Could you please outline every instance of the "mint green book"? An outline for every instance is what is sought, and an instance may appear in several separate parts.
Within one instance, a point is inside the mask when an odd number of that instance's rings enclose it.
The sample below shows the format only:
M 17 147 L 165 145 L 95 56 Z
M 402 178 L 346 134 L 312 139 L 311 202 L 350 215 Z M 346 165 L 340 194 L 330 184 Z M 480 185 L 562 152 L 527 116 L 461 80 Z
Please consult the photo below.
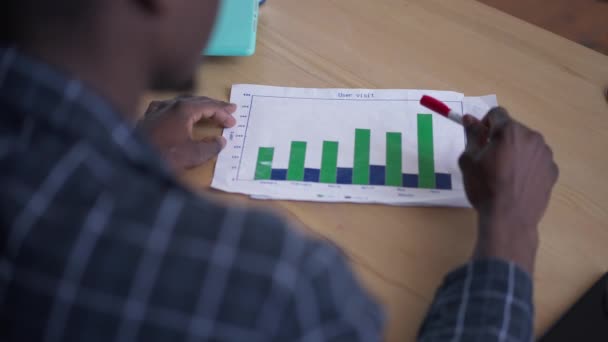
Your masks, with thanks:
M 210 56 L 249 56 L 254 54 L 256 46 L 256 39 L 259 5 L 259 0 L 222 0 L 219 11 L 218 16 L 211 39 L 203 54 Z

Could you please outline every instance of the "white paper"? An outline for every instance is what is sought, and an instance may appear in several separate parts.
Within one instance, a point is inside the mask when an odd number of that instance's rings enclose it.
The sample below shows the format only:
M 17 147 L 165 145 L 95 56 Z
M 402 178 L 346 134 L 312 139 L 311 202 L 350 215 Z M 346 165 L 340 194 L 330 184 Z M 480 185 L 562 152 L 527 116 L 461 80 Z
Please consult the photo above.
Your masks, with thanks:
M 428 166 L 419 171 L 418 140 L 418 114 L 427 114 L 431 112 L 418 103 L 423 94 L 431 95 L 445 102 L 456 111 L 468 113 L 480 118 L 497 103 L 494 95 L 482 97 L 465 97 L 462 93 L 426 90 L 321 89 L 287 88 L 256 85 L 233 85 L 231 99 L 238 107 L 236 114 L 237 126 L 223 131 L 228 145 L 219 155 L 213 180 L 212 187 L 223 191 L 246 194 L 258 199 L 275 199 L 326 202 L 379 203 L 392 205 L 469 207 L 463 188 L 462 178 L 457 161 L 465 146 L 465 137 L 462 126 L 438 115 L 432 114 L 432 172 L 439 175 L 431 178 Z M 369 155 L 370 175 L 365 180 L 375 184 L 362 185 L 321 183 L 318 175 L 321 171 L 324 141 L 338 142 L 337 168 L 354 173 L 355 129 L 371 130 Z M 294 141 L 306 142 L 305 166 L 308 178 L 300 181 L 271 179 L 256 179 L 259 147 L 273 148 L 272 175 L 285 174 L 290 165 L 291 143 Z M 411 180 L 404 186 L 386 186 L 386 136 L 388 132 L 401 133 L 401 173 Z M 422 188 L 411 182 L 412 177 L 422 179 L 421 174 L 435 183 Z M 350 178 L 340 177 L 343 182 Z

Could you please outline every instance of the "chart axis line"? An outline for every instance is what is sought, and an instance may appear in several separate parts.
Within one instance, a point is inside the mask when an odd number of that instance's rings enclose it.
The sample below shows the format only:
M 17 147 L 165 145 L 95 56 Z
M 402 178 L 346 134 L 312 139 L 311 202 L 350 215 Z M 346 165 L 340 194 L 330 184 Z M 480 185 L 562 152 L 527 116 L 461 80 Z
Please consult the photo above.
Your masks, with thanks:
M 240 176 L 241 164 L 242 163 L 244 150 L 247 137 L 247 133 L 249 125 L 249 120 L 250 120 L 253 103 L 253 98 L 254 100 L 255 95 L 251 94 L 251 98 L 249 108 L 247 120 L 244 134 L 243 141 L 241 148 L 241 152 L 239 160 L 239 164 L 238 166 L 236 180 L 240 180 Z

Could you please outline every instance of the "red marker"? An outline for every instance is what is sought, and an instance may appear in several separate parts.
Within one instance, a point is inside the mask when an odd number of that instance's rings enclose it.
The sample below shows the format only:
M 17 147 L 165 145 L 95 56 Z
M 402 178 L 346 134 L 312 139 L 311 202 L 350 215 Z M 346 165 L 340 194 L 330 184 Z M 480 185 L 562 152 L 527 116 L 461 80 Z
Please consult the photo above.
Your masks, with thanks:
M 420 103 L 421 105 L 441 115 L 459 124 L 462 124 L 463 116 L 462 114 L 457 112 L 453 110 L 443 102 L 428 95 L 425 95 L 421 98 Z

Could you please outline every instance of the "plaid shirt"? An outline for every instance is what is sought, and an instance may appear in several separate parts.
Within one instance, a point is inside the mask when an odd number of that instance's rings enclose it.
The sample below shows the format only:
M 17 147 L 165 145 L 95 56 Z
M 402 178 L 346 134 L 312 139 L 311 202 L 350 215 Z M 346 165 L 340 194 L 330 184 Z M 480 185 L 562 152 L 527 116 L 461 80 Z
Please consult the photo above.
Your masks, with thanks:
M 113 108 L 78 81 L 69 78 L 47 66 L 23 55 L 13 48 L 0 49 L 0 190 L 0 340 L 5 341 L 311 341 L 380 341 L 383 317 L 380 309 L 359 285 L 336 247 L 300 235 L 279 218 L 263 212 L 223 206 L 189 192 L 178 183 L 153 150 Z M 523 341 L 530 339 L 532 314 L 530 278 L 512 264 L 489 260 L 470 263 L 447 277 L 420 332 L 420 339 L 427 341 L 470 339 Z

